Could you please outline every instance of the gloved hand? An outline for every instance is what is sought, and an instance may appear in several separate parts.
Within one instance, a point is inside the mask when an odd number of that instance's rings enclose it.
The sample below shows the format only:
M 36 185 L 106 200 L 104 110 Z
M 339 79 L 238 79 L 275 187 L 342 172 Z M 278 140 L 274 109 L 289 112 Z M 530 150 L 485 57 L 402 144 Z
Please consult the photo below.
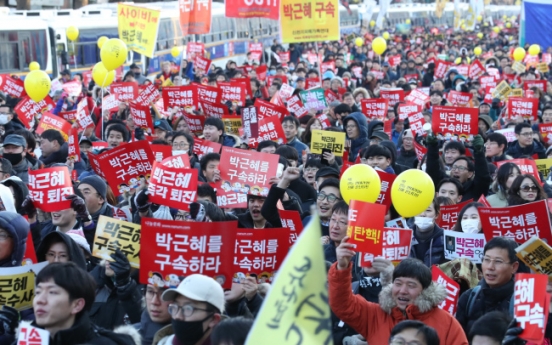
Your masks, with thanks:
M 428 135 L 426 139 L 426 144 L 429 145 L 437 145 L 438 141 L 437 137 L 432 133 Z
M 357 335 L 349 336 L 345 337 L 343 340 L 343 345 L 368 345 L 367 341 L 359 334 L 355 334 Z
M 472 144 L 475 152 L 478 153 L 482 152 L 484 149 L 484 141 L 482 136 L 478 134 L 474 138 Z
M 135 204 L 139 212 L 147 212 L 151 206 L 151 202 L 149 201 L 147 189 L 143 189 L 145 190 L 142 190 L 136 195 L 135 200 Z
M 526 341 L 523 340 L 518 337 L 523 331 L 523 328 L 519 327 L 517 323 L 517 320 L 514 318 L 509 325 L 502 343 L 502 345 L 525 345 Z
M 129 283 L 130 275 L 130 271 L 131 267 L 127 257 L 118 248 L 115 253 L 111 254 L 111 258 L 115 260 L 114 262 L 109 262 L 109 266 L 113 271 L 115 275 L 115 282 L 117 286 L 123 286 Z
M 11 307 L 3 305 L 0 311 L 0 336 L 5 335 L 14 336 L 18 326 L 20 317 L 19 312 L 15 309 Z
M 23 213 L 27 215 L 30 218 L 32 218 L 36 216 L 37 212 L 37 210 L 30 196 L 31 195 L 27 195 L 22 204 L 22 209 Z
M 80 197 L 74 194 L 70 195 L 65 196 L 66 199 L 71 201 L 71 208 L 77 213 L 77 217 L 81 219 L 81 221 L 86 222 L 91 221 L 92 219 L 86 207 L 85 201 Z

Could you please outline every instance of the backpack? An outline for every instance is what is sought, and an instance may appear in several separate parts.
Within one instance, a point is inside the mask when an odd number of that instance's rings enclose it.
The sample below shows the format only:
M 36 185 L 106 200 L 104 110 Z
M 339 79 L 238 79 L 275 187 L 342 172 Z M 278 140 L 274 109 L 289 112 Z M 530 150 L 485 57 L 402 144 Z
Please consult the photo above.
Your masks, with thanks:
M 477 285 L 476 287 L 472 288 L 468 297 L 467 307 L 466 312 L 466 316 L 469 318 L 473 309 L 473 307 L 481 290 L 481 285 Z M 508 312 L 510 316 L 514 316 L 514 292 L 511 297 L 511 299 L 509 303 L 509 308 Z

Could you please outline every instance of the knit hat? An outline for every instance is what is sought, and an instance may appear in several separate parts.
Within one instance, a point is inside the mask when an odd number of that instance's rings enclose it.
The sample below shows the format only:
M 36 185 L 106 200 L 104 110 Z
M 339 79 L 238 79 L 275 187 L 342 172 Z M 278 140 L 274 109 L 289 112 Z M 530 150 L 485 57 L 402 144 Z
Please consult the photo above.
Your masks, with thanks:
M 93 175 L 91 176 L 85 177 L 85 178 L 81 180 L 79 185 L 83 184 L 87 184 L 94 188 L 99 195 L 106 201 L 107 185 L 103 179 L 98 176 Z
M 493 122 L 491 117 L 488 115 L 479 115 L 479 120 L 483 120 L 489 129 L 491 128 L 492 122 Z

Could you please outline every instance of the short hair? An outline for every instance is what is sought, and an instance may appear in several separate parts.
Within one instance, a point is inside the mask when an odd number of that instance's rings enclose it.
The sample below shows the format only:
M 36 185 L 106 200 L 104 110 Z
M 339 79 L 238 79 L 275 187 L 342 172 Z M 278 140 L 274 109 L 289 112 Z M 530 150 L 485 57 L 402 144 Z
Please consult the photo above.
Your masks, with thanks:
M 366 159 L 370 157 L 381 156 L 383 156 L 387 158 L 392 159 L 392 156 L 390 151 L 388 148 L 378 144 L 379 145 L 372 145 L 368 146 L 364 152 L 362 157 Z
M 294 160 L 298 161 L 299 159 L 299 155 L 297 150 L 293 147 L 289 145 L 281 145 L 281 146 L 277 148 L 275 154 L 277 154 L 289 160 Z
M 391 331 L 390 339 L 396 335 L 407 329 L 413 329 L 417 330 L 417 334 L 421 334 L 424 338 L 427 345 L 440 345 L 440 340 L 438 335 L 435 329 L 418 320 L 404 320 L 395 325 Z
M 437 95 L 441 97 L 443 97 L 443 93 L 441 91 L 437 90 L 433 90 L 430 92 L 430 96 L 432 96 L 436 94 Z
M 348 205 L 345 201 L 341 200 L 340 199 L 332 208 L 332 214 L 337 213 L 345 215 L 348 215 L 349 210 L 349 206 Z
M 444 152 L 448 151 L 446 150 L 451 150 L 451 149 L 459 151 L 461 155 L 465 155 L 466 151 L 466 149 L 464 145 L 460 142 L 456 141 L 450 141 L 444 146 L 443 151 Z
M 345 92 L 342 97 L 343 100 L 344 98 L 349 96 L 353 97 L 353 94 L 350 92 Z
M 342 103 L 341 103 L 334 108 L 334 113 L 338 114 L 347 113 L 349 114 L 352 113 L 352 110 L 350 106 L 346 104 Z
M 211 334 L 210 339 L 213 344 L 245 344 L 246 339 L 250 330 L 251 330 L 253 323 L 253 319 L 247 319 L 243 317 L 235 317 L 233 318 L 229 318 L 222 321 L 214 328 Z
M 1 171 L 4 173 L 8 173 L 11 175 L 13 170 L 13 166 L 11 162 L 5 158 L 1 158 L 0 161 L 1 167 Z
M 198 197 L 208 197 L 216 203 L 217 199 L 215 190 L 214 189 L 210 184 L 206 183 L 202 183 L 197 185 L 197 193 Z
M 106 136 L 107 137 L 109 137 L 110 133 L 113 131 L 121 133 L 123 137 L 123 141 L 126 142 L 130 141 L 129 140 L 129 133 L 126 127 L 123 125 L 119 123 L 115 123 L 111 125 L 110 125 L 107 131 Z
M 340 183 L 338 179 L 336 178 L 327 178 L 329 179 L 325 179 L 320 185 L 318 189 L 319 192 L 324 188 L 329 186 L 337 188 L 339 191 L 340 185 Z
M 313 167 L 315 167 L 319 169 L 323 166 L 322 165 L 321 160 L 317 158 L 310 158 L 312 159 L 308 159 L 306 163 L 304 164 L 304 168 Z
M 13 134 L 21 135 L 26 141 L 27 145 L 27 150 L 34 151 L 36 147 L 36 141 L 35 137 L 33 133 L 25 129 L 19 129 L 13 132 Z
M 281 122 L 283 125 L 286 122 L 291 122 L 295 125 L 296 129 L 299 129 L 300 125 L 300 123 L 298 119 L 294 116 L 289 115 L 284 117 Z
M 508 252 L 508 258 L 509 262 L 514 263 L 512 262 L 517 262 L 516 251 L 515 253 L 515 248 L 512 244 L 513 241 L 505 237 L 495 237 L 488 241 L 485 246 L 483 254 L 485 255 L 487 251 L 495 248 L 507 250 Z
M 47 129 L 39 136 L 43 139 L 45 139 L 51 142 L 56 141 L 57 141 L 60 146 L 62 146 L 65 142 L 65 140 L 62 135 L 58 130 L 52 129 Z
M 393 272 L 393 282 L 396 278 L 405 277 L 412 278 L 418 280 L 424 289 L 428 288 L 432 281 L 432 275 L 430 269 L 421 261 L 417 259 L 411 258 L 407 258 L 400 262 L 396 267 Z
M 36 277 L 35 286 L 38 286 L 40 283 L 52 280 L 57 285 L 64 289 L 68 293 L 70 302 L 80 298 L 83 298 L 85 302 L 85 306 L 77 315 L 90 310 L 95 299 L 96 291 L 96 285 L 95 281 L 89 273 L 79 267 L 73 262 L 59 263 L 61 262 L 54 262 L 46 266 L 40 271 Z
M 194 140 L 193 136 L 183 131 L 179 131 L 172 133 L 173 142 L 175 138 L 180 136 L 184 136 L 188 142 L 189 146 L 189 151 L 192 152 L 194 144 Z
M 221 119 L 213 117 L 207 117 L 204 124 L 204 127 L 210 125 L 208 126 L 213 126 L 217 128 L 217 130 L 222 130 L 223 134 L 224 132 L 224 125 Z
M 471 172 L 475 171 L 475 165 L 473 161 L 473 160 L 468 157 L 464 156 L 459 156 L 453 161 L 453 165 L 458 161 L 462 160 L 465 161 L 466 161 L 467 165 L 468 171 Z
M 517 124 L 514 129 L 515 134 L 517 134 L 519 135 L 523 129 L 524 128 L 528 128 L 532 129 L 531 125 L 527 123 L 523 122 Z
M 455 185 L 457 189 L 459 195 L 464 195 L 464 191 L 465 193 L 463 186 L 459 181 L 458 179 L 448 177 L 442 179 L 437 186 L 437 194 L 439 191 L 441 186 L 446 183 L 451 183 Z
M 259 142 L 257 147 L 257 151 L 259 152 L 263 149 L 269 147 L 273 147 L 276 149 L 280 146 L 275 142 L 271 140 L 264 140 L 260 142 Z
M 490 338 L 498 342 L 498 343 L 502 343 L 502 339 L 503 340 L 511 320 L 510 316 L 504 312 L 498 311 L 494 311 L 484 314 L 474 322 L 469 332 L 468 338 L 470 345 L 475 336 L 485 336 Z
M 506 138 L 503 134 L 494 132 L 495 133 L 492 133 L 487 136 L 487 140 L 493 142 L 495 142 L 499 145 L 497 146 L 504 145 L 503 151 L 504 150 L 505 151 L 508 147 L 508 142 Z
M 220 154 L 216 153 L 207 153 L 209 154 L 205 154 L 200 160 L 200 167 L 201 171 L 205 171 L 209 162 L 214 161 L 219 161 L 220 163 Z

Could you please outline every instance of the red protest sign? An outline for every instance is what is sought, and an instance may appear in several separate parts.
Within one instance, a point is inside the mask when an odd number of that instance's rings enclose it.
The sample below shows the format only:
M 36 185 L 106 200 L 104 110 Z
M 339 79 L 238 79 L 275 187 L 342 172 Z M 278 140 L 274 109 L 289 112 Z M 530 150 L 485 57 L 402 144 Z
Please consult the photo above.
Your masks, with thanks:
M 282 227 L 290 229 L 290 235 L 289 240 L 291 244 L 295 243 L 297 239 L 303 230 L 303 226 L 299 212 L 294 210 L 278 210 L 281 222 Z
M 242 109 L 241 114 L 244 132 L 246 138 L 254 138 L 258 137 L 259 129 L 258 117 L 256 107 L 250 106 L 251 107 L 246 107 Z
M 472 135 L 478 134 L 478 109 L 475 108 L 440 106 L 433 106 L 432 128 L 433 132 L 437 134 L 437 133 L 446 138 L 454 136 L 457 136 L 461 139 L 465 139 Z
M 191 86 L 196 88 L 197 90 L 198 100 L 200 101 L 204 101 L 212 103 L 219 104 L 221 103 L 221 99 L 222 93 L 220 89 L 212 86 L 205 85 L 194 83 L 192 83 Z
M 524 331 L 518 337 L 537 344 L 541 344 L 543 340 L 547 321 L 550 297 L 546 292 L 548 280 L 547 275 L 543 274 L 518 273 L 515 277 L 514 296 L 514 316 L 518 324 Z
M 259 134 L 258 138 L 249 138 L 249 145 L 252 149 L 258 147 L 258 143 L 264 140 L 271 140 L 276 142 L 279 144 L 285 144 L 287 141 L 280 120 L 276 117 L 266 117 L 266 118 L 259 120 Z
M 521 244 L 522 244 L 532 237 L 536 236 L 552 244 L 552 236 L 550 224 L 550 217 L 547 206 L 546 199 L 522 205 L 499 208 L 478 208 L 482 227 L 487 241 L 495 237 L 501 236 L 509 238 Z
M 408 116 L 410 127 L 411 130 L 418 135 L 424 135 L 423 125 L 426 123 L 424 118 L 422 112 L 417 112 L 419 113 L 412 114 Z
M 23 323 L 18 330 L 17 341 L 16 343 L 19 345 L 45 345 L 49 344 L 50 339 L 50 335 L 49 331 L 33 326 L 29 323 Z
M 521 172 L 521 174 L 531 174 L 539 181 L 541 181 L 539 173 L 539 171 L 534 160 L 532 159 L 514 159 L 510 160 L 507 160 L 495 162 L 497 169 L 501 166 L 506 163 L 512 163 L 516 164 L 519 168 Z
M 327 71 L 329 70 L 333 72 L 335 71 L 335 61 L 330 61 L 326 62 L 322 62 L 320 65 L 322 75 L 323 74 Z
M 205 121 L 206 117 L 201 115 L 190 114 L 190 113 L 183 112 L 182 115 L 184 118 L 189 128 L 189 130 L 197 136 L 198 136 L 202 135 Z
M 196 201 L 197 197 L 197 185 L 198 169 L 185 169 L 173 167 L 173 168 L 154 162 L 151 175 L 148 186 L 148 196 L 151 202 L 162 205 L 181 210 L 188 211 L 190 203 Z
M 135 100 L 138 96 L 138 84 L 135 82 L 117 82 L 110 85 L 110 93 L 114 95 L 117 100 L 121 102 L 129 102 Z
M 441 206 L 440 216 L 437 221 L 437 225 L 445 230 L 452 230 L 456 224 L 458 220 L 458 215 L 464 206 L 473 201 L 469 200 L 458 204 L 450 205 L 445 205 Z
M 45 112 L 42 116 L 37 128 L 36 131 L 37 134 L 42 134 L 45 130 L 52 129 L 59 131 L 62 135 L 66 142 L 68 138 L 68 134 L 70 130 L 72 125 L 68 122 L 60 117 L 59 117 L 48 112 Z
M 204 154 L 211 153 L 220 153 L 222 146 L 221 144 L 217 143 L 211 141 L 198 138 L 194 138 L 194 142 L 193 153 L 197 155 L 199 160 Z
M 327 102 L 330 103 L 337 100 L 338 101 L 339 101 L 340 97 L 334 92 L 330 89 L 328 89 L 324 91 L 324 94 Z
M 539 130 L 543 138 L 544 143 L 547 144 L 552 144 L 552 134 L 551 136 L 552 130 L 552 124 L 539 124 Z
M 455 67 L 460 75 L 465 76 L 469 75 L 468 74 L 469 69 L 469 65 L 463 64 Z
M 294 91 L 296 89 L 288 84 L 282 84 L 282 85 L 279 91 L 278 92 L 282 100 L 286 101 L 292 96 Z
M 361 106 L 362 112 L 368 120 L 375 120 L 382 121 L 387 115 L 389 104 L 389 100 L 384 98 L 376 98 L 372 99 L 361 99 Z
M 387 208 L 383 205 L 359 201 L 357 200 L 350 200 L 349 209 L 347 235 L 350 238 L 348 242 L 356 245 L 356 250 L 360 252 L 375 253 L 380 253 L 383 249 L 383 240 L 384 218 Z
M 160 94 L 157 87 L 153 83 L 148 85 L 142 90 L 141 90 L 138 96 L 135 101 L 136 103 L 141 105 L 144 106 L 149 106 L 157 100 L 160 96 Z
M 261 42 L 249 42 L 249 49 L 248 49 L 251 54 L 251 59 L 254 61 L 260 62 L 262 58 L 263 48 L 263 46 Z M 231 17 L 227 9 L 226 14 L 227 17 Z
M 150 144 L 150 146 L 156 162 L 161 162 L 165 159 L 172 156 L 172 146 L 161 144 Z
M 235 81 L 231 81 L 229 82 L 218 82 L 218 85 L 221 90 L 222 95 L 221 100 L 223 103 L 230 102 L 239 106 L 243 106 L 245 103 L 246 95 L 245 88 L 241 82 Z
M 179 0 L 178 5 L 180 14 L 179 16 L 182 35 L 209 34 L 211 27 L 211 13 L 212 1 L 205 1 L 195 2 L 187 0 Z
M 242 283 L 243 278 L 253 274 L 260 278 L 263 278 L 263 282 L 267 281 L 271 281 L 277 271 L 288 253 L 290 245 L 289 240 L 290 234 L 290 230 L 286 228 L 278 229 L 240 229 L 236 232 L 234 257 L 233 262 L 234 283 Z
M 129 110 L 133 121 L 134 121 L 135 126 L 143 129 L 147 132 L 148 129 L 151 129 L 153 132 L 153 121 L 152 116 L 150 112 L 150 107 L 141 105 L 135 102 L 130 102 Z
M 479 78 L 479 79 L 481 86 L 483 89 L 487 89 L 487 87 L 496 87 L 497 85 L 497 81 L 494 76 L 483 76 Z
M 102 99 L 102 110 L 105 111 L 107 110 L 112 111 L 118 109 L 119 103 L 120 103 L 113 94 L 109 94 Z
M 288 113 L 286 108 L 277 105 L 257 98 L 255 101 L 254 105 L 257 110 L 257 114 L 259 121 L 266 117 L 270 117 L 275 116 L 279 120 L 286 116 Z
M 93 127 L 94 125 L 93 121 L 89 113 L 86 98 L 85 98 L 78 103 L 77 108 L 76 120 L 79 126 L 79 130 L 83 130 L 89 127 Z
M 471 106 L 471 103 L 473 95 L 471 93 L 465 92 L 461 92 L 453 90 L 450 90 L 447 96 L 447 100 L 454 106 L 466 107 Z
M 269 182 L 270 178 L 276 176 L 278 165 L 278 155 L 245 150 L 227 147 L 223 147 L 219 166 L 221 181 L 221 189 L 227 191 L 231 188 L 236 189 L 242 193 L 256 195 L 267 196 L 270 187 Z
M 208 73 L 209 70 L 211 65 L 211 60 L 206 58 L 202 56 L 196 56 L 194 63 L 195 61 L 194 69 L 195 67 L 196 71 L 199 71 L 204 74 Z
M 413 103 L 408 102 L 406 103 L 400 103 L 397 108 L 397 114 L 396 114 L 400 120 L 404 120 L 408 118 L 409 116 L 414 115 L 422 111 L 422 107 Z
M 205 117 L 213 117 L 221 119 L 225 116 L 229 116 L 229 110 L 227 106 L 221 103 L 213 103 L 205 101 L 200 101 L 199 104 L 205 115 Z M 202 128 L 199 130 L 202 131 Z
M 381 184 L 380 193 L 375 203 L 381 204 L 386 206 L 386 210 L 388 210 L 391 204 L 391 187 L 397 175 L 378 170 L 376 170 L 380 178 Z
M 55 167 L 36 170 L 29 170 L 29 181 L 28 185 L 31 198 L 35 206 L 45 212 L 52 212 L 64 210 L 70 208 L 71 201 L 65 199 L 65 196 L 74 194 L 71 178 L 67 166 Z
M 203 56 L 205 48 L 204 43 L 194 42 L 189 42 L 186 47 L 186 53 L 187 59 L 193 61 L 197 55 L 199 55 Z
M 293 113 L 296 117 L 300 118 L 303 116 L 308 114 L 308 111 L 301 100 L 298 95 L 293 95 L 295 96 L 290 97 L 287 102 L 287 110 L 291 113 Z
M 80 150 L 78 134 L 78 129 L 74 128 L 71 128 L 69 132 L 68 141 L 68 157 L 69 159 L 73 159 L 75 162 L 79 162 L 81 158 L 80 157 Z
M 484 67 L 479 60 L 474 60 L 469 67 L 468 74 L 469 79 L 474 80 L 478 79 L 480 77 L 486 72 Z
M 460 294 L 460 288 L 458 283 L 449 277 L 436 265 L 431 267 L 432 275 L 432 280 L 436 283 L 444 286 L 446 290 L 447 294 L 445 300 L 440 303 L 439 308 L 448 312 L 454 316 L 456 312 L 458 299 Z
M 414 149 L 415 149 L 418 161 L 422 161 L 424 156 L 427 154 L 427 148 L 414 141 Z
M 359 267 L 372 267 L 373 259 L 378 256 L 381 256 L 388 260 L 399 262 L 409 257 L 413 233 L 411 229 L 391 228 L 384 228 L 383 233 L 383 250 L 380 255 L 376 252 L 371 252 L 359 253 Z
M 80 82 L 76 81 L 70 81 L 72 82 L 67 82 L 62 84 L 62 88 L 69 96 L 74 97 L 78 97 L 82 92 L 82 85 Z
M 437 80 L 438 79 L 444 78 L 450 66 L 452 66 L 452 62 L 448 62 L 438 59 L 435 64 L 435 69 L 434 76 Z
M 195 87 L 190 85 L 188 86 L 169 86 L 163 87 L 162 94 L 163 101 L 165 110 L 176 107 L 183 108 L 188 111 L 197 110 L 198 96 Z
M 290 61 L 290 53 L 289 51 L 287 52 L 279 52 L 278 55 L 279 60 L 280 58 L 280 63 L 286 63 Z
M 183 154 L 179 154 L 174 156 L 167 156 L 162 158 L 165 158 L 161 161 L 161 165 L 166 166 L 172 168 L 187 168 L 185 169 L 191 168 L 190 162 L 188 154 L 184 153 Z
M 389 106 L 393 107 L 395 104 L 399 102 L 404 100 L 405 98 L 404 90 L 400 89 L 381 89 L 380 92 L 380 97 L 389 101 Z
M 404 77 L 407 81 L 413 80 L 417 81 L 418 79 L 418 74 L 405 74 Z
M 283 75 L 280 75 L 276 76 L 267 76 L 266 79 L 266 86 L 268 87 L 272 84 L 275 79 L 277 79 L 281 80 L 282 83 L 288 83 L 288 81 L 287 76 Z
M 215 278 L 224 287 L 230 287 L 231 283 L 233 264 L 231 259 L 234 252 L 235 236 L 237 229 L 237 222 L 187 222 L 147 218 L 142 218 L 141 226 L 140 279 L 141 284 L 150 284 L 162 287 L 175 287 L 180 283 L 178 278 L 174 282 L 170 279 L 171 275 L 178 276 L 196 274 L 202 274 Z
M 306 78 L 305 81 L 305 89 L 310 90 L 308 89 L 318 88 L 322 86 L 321 82 L 319 78 Z
M 53 110 L 56 106 L 50 96 L 46 96 L 46 98 L 37 103 L 28 97 L 24 97 L 21 101 L 18 102 L 14 109 L 17 115 L 19 120 L 24 124 L 27 129 L 33 128 L 35 123 L 35 116 L 39 114 L 43 114 L 44 112 Z
M 62 118 L 71 123 L 72 123 L 76 120 L 77 114 L 77 110 L 73 110 L 69 111 L 60 111 L 58 114 L 58 116 Z
M 523 81 L 523 87 L 524 91 L 531 89 L 532 87 L 536 87 L 540 89 L 545 93 L 547 92 L 547 81 L 545 80 L 527 80 Z
M 389 65 L 392 67 L 394 67 L 400 65 L 401 60 L 401 56 L 399 53 L 398 55 L 390 56 L 388 60 Z
M 408 95 L 408 96 L 404 97 L 405 100 L 415 104 L 423 108 L 430 98 L 429 95 L 418 89 L 416 89 L 411 91 Z
M 0 90 L 5 93 L 14 97 L 15 98 L 20 98 L 25 96 L 26 94 L 24 87 L 24 82 L 20 79 L 14 79 L 7 75 L 2 75 L 0 78 Z
M 507 102 L 508 118 L 512 119 L 516 119 L 520 117 L 533 121 L 537 120 L 539 100 L 535 98 L 509 97 Z

